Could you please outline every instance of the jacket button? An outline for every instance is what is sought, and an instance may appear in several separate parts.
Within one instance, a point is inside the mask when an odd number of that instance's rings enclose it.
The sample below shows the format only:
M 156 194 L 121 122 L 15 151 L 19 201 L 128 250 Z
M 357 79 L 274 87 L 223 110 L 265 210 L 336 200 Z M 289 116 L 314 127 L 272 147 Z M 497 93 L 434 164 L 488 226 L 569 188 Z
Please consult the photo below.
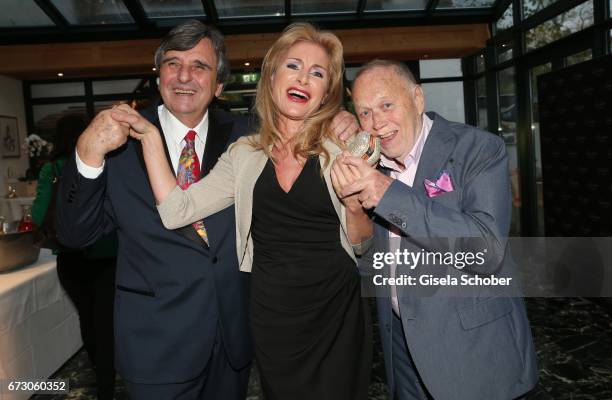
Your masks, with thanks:
M 218 259 L 218 257 L 216 256 L 212 258 L 212 263 L 215 264 L 217 263 Z
M 401 225 L 402 228 L 406 228 L 407 226 L 407 225 L 404 221 Z

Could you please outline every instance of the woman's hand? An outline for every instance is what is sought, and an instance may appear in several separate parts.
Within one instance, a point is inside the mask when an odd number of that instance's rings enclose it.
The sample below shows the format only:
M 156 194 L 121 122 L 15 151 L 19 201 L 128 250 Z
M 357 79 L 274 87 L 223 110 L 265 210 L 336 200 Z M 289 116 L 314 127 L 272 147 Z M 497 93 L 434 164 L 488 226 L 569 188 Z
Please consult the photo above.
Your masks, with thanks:
M 137 111 L 124 104 L 113 108 L 111 115 L 113 119 L 123 124 L 128 124 L 130 128 L 129 135 L 142 143 L 143 153 L 149 179 L 157 204 L 160 204 L 174 188 L 176 185 L 176 180 L 168 163 L 165 153 L 162 136 L 156 127 L 137 112 Z
M 157 128 L 150 122 L 143 117 L 135 110 L 130 107 L 126 104 L 122 104 L 113 108 L 111 114 L 112 118 L 117 121 L 129 125 L 130 127 L 129 135 L 133 138 L 142 141 L 149 137 L 160 136 Z

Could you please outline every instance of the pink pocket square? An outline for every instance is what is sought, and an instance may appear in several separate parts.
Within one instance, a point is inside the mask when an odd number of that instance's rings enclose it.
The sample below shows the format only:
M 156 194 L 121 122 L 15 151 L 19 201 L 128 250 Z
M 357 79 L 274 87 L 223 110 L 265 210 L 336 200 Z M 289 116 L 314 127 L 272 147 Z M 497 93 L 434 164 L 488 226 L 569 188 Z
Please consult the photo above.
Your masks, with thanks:
M 447 171 L 443 171 L 437 180 L 433 182 L 427 179 L 424 180 L 424 184 L 426 192 L 428 197 L 431 198 L 435 197 L 443 193 L 452 192 L 454 189 L 451 180 L 450 176 Z

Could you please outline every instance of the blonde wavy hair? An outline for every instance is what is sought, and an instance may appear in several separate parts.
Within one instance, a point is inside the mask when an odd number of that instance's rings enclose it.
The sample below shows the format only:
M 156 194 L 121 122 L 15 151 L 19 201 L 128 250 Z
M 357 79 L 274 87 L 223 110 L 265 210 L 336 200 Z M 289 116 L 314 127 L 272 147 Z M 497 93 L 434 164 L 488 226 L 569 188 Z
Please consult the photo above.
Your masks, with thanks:
M 268 51 L 263 61 L 260 80 L 258 84 L 255 104 L 255 108 L 259 117 L 259 142 L 252 144 L 259 150 L 264 151 L 269 158 L 273 159 L 271 152 L 273 145 L 282 142 L 282 135 L 279 129 L 279 119 L 280 113 L 273 100 L 272 89 L 272 76 L 284 60 L 287 53 L 292 46 L 300 42 L 307 42 L 316 44 L 325 50 L 330 59 L 328 71 L 328 92 L 320 108 L 305 120 L 302 132 L 295 137 L 294 154 L 305 157 L 322 154 L 326 157 L 325 165 L 329 162 L 329 154 L 323 147 L 324 140 L 328 139 L 340 144 L 330 128 L 333 118 L 340 110 L 342 102 L 344 65 L 342 43 L 333 33 L 321 30 L 308 23 L 293 23 L 287 27 L 279 38 Z

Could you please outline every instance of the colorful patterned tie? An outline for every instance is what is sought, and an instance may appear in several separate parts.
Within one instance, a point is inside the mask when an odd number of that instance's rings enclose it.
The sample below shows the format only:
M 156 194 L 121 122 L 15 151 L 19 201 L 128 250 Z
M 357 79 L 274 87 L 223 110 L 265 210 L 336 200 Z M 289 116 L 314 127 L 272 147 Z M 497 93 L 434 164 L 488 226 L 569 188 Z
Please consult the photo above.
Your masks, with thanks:
M 195 141 L 196 131 L 190 130 L 185 137 L 185 145 L 181 153 L 178 164 L 177 173 L 177 183 L 181 189 L 185 190 L 193 183 L 197 182 L 200 178 L 200 163 L 195 148 L 194 139 Z M 206 230 L 202 221 L 198 221 L 192 224 L 202 239 L 208 244 L 208 239 Z

